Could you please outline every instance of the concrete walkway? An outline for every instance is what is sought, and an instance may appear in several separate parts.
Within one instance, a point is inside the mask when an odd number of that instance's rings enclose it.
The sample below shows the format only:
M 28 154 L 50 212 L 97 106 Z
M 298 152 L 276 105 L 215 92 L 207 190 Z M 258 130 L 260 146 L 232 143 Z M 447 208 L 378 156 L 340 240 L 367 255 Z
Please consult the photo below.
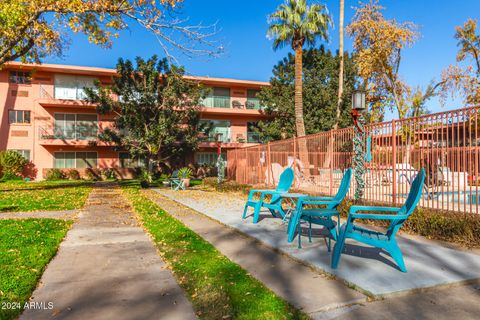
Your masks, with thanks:
M 118 189 L 102 186 L 94 189 L 90 195 L 85 208 L 61 245 L 56 256 L 49 264 L 32 296 L 33 301 L 48 307 L 42 309 L 26 309 L 19 319 L 119 319 L 123 320 L 150 319 L 196 319 L 193 308 L 176 282 L 173 276 L 157 253 L 153 244 L 130 211 Z M 49 302 L 53 303 L 53 309 L 48 308 Z
M 5 219 L 17 219 L 40 218 L 47 218 L 67 220 L 73 220 L 77 218 L 79 210 L 67 210 L 63 211 L 44 211 L 22 212 L 0 212 L 0 220 Z
M 447 285 L 480 279 L 480 255 L 460 250 L 456 250 L 442 246 L 435 242 L 417 237 L 413 238 L 405 235 L 398 237 L 399 246 L 402 248 L 408 272 L 403 274 L 396 267 L 390 256 L 376 249 L 361 245 L 348 241 L 338 269 L 333 271 L 330 267 L 331 253 L 327 252 L 323 233 L 317 233 L 311 243 L 304 237 L 304 249 L 298 249 L 296 243 L 287 244 L 286 229 L 287 225 L 282 223 L 280 219 L 274 218 L 268 213 L 263 214 L 258 224 L 254 225 L 251 217 L 243 221 L 241 217 L 245 200 L 241 198 L 235 198 L 228 194 L 216 193 L 200 190 L 191 190 L 175 192 L 167 189 L 158 189 L 157 192 L 226 225 L 236 229 L 263 243 L 307 264 L 333 275 L 356 287 L 377 297 L 401 293 L 406 293 L 420 289 L 435 287 L 441 285 Z
M 155 201 L 164 209 L 217 248 L 220 252 L 239 265 L 277 294 L 289 302 L 297 308 L 302 310 L 313 317 L 320 312 L 367 301 L 367 297 L 359 292 L 349 288 L 340 281 L 335 280 L 311 269 L 303 264 L 262 245 L 257 241 L 219 223 L 186 207 L 150 191 L 148 193 L 151 199 Z

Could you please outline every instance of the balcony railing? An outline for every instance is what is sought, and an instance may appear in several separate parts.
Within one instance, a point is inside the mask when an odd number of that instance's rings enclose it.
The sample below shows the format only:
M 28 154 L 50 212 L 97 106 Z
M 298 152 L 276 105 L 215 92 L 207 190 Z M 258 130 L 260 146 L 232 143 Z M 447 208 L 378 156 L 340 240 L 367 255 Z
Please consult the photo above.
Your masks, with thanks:
M 248 98 L 246 104 L 246 109 L 259 110 L 263 110 L 264 108 L 265 107 L 260 104 L 260 100 L 255 98 Z
M 203 136 L 201 140 L 205 142 L 216 142 L 227 143 L 231 142 L 231 141 L 230 137 L 226 136 L 209 135 L 210 136 Z
M 248 132 L 247 135 L 247 142 L 250 143 L 262 143 L 262 141 L 259 134 L 257 133 L 252 132 Z
M 55 139 L 66 140 L 97 140 L 98 136 L 98 127 L 91 126 L 83 127 L 78 126 L 77 128 L 73 129 L 69 129 L 49 127 L 39 127 L 39 136 L 41 140 L 51 140 Z
M 230 101 L 230 97 L 226 96 L 209 96 L 202 101 L 202 105 L 206 107 L 221 108 L 231 108 Z

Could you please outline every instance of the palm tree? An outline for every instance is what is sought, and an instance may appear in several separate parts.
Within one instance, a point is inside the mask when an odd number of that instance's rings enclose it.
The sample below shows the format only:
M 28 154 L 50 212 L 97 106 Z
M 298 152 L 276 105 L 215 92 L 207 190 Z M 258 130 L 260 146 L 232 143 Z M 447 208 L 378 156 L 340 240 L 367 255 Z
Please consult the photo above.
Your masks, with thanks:
M 277 11 L 271 14 L 269 18 L 270 24 L 267 35 L 274 39 L 273 46 L 274 50 L 282 48 L 286 45 L 290 44 L 295 53 L 295 113 L 296 135 L 300 137 L 305 135 L 305 128 L 303 116 L 302 77 L 302 57 L 304 45 L 313 46 L 318 38 L 328 40 L 328 27 L 331 22 L 331 18 L 326 11 L 326 6 L 321 4 L 315 4 L 307 5 L 307 0 L 286 0 L 286 2 L 278 7 Z

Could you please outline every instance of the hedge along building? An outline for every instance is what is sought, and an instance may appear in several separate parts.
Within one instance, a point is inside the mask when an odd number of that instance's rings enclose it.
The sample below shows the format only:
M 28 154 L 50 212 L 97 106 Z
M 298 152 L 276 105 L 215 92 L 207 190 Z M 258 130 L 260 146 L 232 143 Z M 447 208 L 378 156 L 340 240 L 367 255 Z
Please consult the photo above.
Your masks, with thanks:
M 81 174 L 89 168 L 112 168 L 123 178 L 130 178 L 135 168 L 141 165 L 139 161 L 132 159 L 130 155 L 116 146 L 99 140 L 98 133 L 114 125 L 114 114 L 97 114 L 95 106 L 84 101 L 84 87 L 94 87 L 94 82 L 97 78 L 102 85 L 108 85 L 116 74 L 114 69 L 47 64 L 36 65 L 13 62 L 7 64 L 0 72 L 0 105 L 2 109 L 0 121 L 0 150 L 16 150 L 33 163 L 35 170 L 29 174 L 34 178 L 42 179 L 46 171 L 51 168 L 67 169 L 76 168 Z M 200 109 L 202 121 L 211 122 L 211 129 L 207 138 L 199 144 L 199 149 L 186 161 L 212 165 L 216 162 L 217 148 L 219 143 L 224 151 L 260 143 L 258 136 L 252 130 L 256 122 L 266 117 L 256 96 L 257 92 L 269 83 L 265 82 L 205 77 L 187 77 L 212 88 L 210 96 L 203 100 Z

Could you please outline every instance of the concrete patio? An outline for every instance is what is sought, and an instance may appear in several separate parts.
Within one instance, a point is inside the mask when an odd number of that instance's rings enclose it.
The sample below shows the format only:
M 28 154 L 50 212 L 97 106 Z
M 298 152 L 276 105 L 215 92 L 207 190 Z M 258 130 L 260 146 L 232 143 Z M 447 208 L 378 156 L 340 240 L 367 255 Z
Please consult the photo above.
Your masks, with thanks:
M 303 248 L 298 250 L 296 241 L 288 245 L 286 238 L 286 231 L 287 225 L 282 223 L 281 219 L 273 218 L 270 213 L 264 212 L 258 224 L 254 226 L 251 216 L 243 221 L 241 217 L 243 211 L 244 199 L 239 197 L 233 199 L 231 194 L 214 193 L 200 190 L 191 190 L 176 192 L 164 189 L 155 190 L 161 194 L 260 241 L 265 244 L 326 273 L 333 275 L 364 292 L 377 297 L 439 286 L 472 281 L 480 278 L 480 255 L 462 250 L 457 250 L 443 246 L 436 242 L 403 234 L 399 236 L 398 241 L 403 253 L 408 272 L 404 273 L 400 272 L 389 255 L 376 249 L 357 244 L 352 241 L 348 241 L 338 269 L 333 271 L 330 267 L 331 254 L 327 250 L 322 230 L 316 232 L 312 243 L 308 243 L 308 237 L 303 237 Z

